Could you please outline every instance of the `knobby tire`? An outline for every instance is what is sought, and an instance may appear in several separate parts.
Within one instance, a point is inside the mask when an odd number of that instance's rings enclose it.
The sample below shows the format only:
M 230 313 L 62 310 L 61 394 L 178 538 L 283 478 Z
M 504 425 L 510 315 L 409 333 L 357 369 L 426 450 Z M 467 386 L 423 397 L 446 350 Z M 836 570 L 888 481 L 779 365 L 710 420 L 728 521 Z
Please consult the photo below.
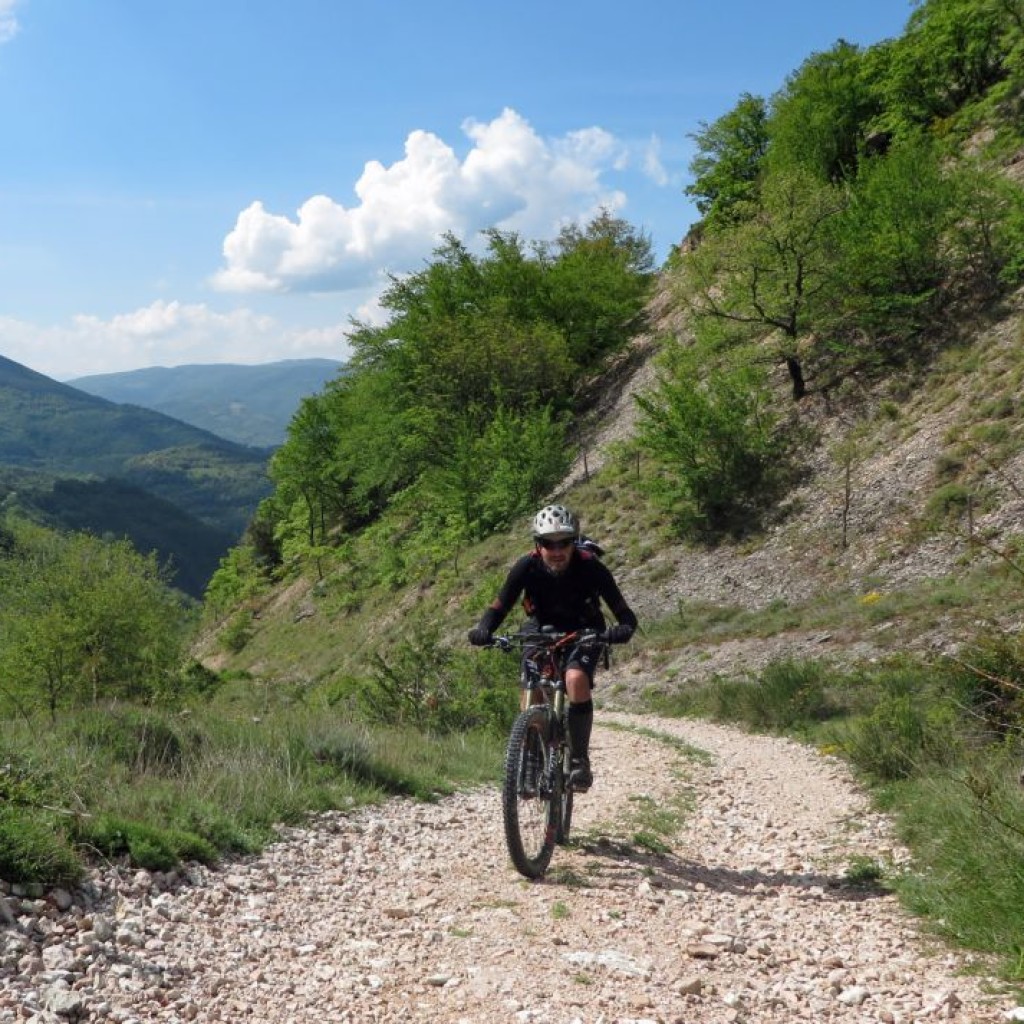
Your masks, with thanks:
M 518 714 L 511 731 L 506 756 L 502 798 L 506 844 L 511 860 L 521 875 L 533 879 L 542 877 L 549 865 L 560 828 L 562 797 L 557 784 L 553 793 L 548 790 L 546 762 L 549 752 L 547 742 L 549 727 L 548 712 L 544 707 L 534 706 Z M 536 794 L 528 797 L 522 791 L 524 760 L 529 750 L 535 750 L 540 757 Z M 555 771 L 555 776 L 560 781 L 562 772 Z

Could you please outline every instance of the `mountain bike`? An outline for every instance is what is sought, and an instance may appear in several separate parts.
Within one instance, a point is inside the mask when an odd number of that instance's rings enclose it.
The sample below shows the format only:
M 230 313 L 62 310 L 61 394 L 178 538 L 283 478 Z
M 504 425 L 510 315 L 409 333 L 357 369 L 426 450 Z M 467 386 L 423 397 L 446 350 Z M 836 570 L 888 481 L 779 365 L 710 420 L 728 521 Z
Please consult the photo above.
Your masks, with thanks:
M 502 796 L 504 829 L 508 853 L 518 872 L 530 879 L 542 877 L 550 862 L 556 844 L 568 843 L 572 818 L 574 793 L 570 784 L 571 742 L 566 721 L 567 699 L 564 669 L 580 646 L 606 647 L 597 630 L 583 630 L 565 633 L 546 631 L 495 637 L 492 646 L 504 651 L 523 651 L 523 685 L 530 704 L 519 713 L 511 729 L 505 760 Z

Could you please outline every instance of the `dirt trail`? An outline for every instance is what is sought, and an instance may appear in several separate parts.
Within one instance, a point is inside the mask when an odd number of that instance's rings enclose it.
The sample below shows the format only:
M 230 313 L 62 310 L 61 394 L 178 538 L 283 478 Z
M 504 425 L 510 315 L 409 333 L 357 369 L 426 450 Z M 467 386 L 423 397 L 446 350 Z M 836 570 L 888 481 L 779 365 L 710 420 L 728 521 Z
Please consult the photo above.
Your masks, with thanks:
M 595 788 L 577 801 L 574 848 L 557 850 L 548 878 L 531 884 L 514 873 L 503 847 L 498 790 L 486 787 L 426 806 L 402 799 L 347 815 L 327 815 L 312 829 L 294 831 L 259 858 L 215 872 L 195 871 L 194 884 L 163 892 L 145 872 L 123 879 L 113 901 L 92 910 L 32 916 L 7 896 L 17 927 L 1 925 L 0 1020 L 156 1022 L 441 1022 L 445 1024 L 620 1024 L 624 1022 L 903 1022 L 953 1019 L 973 1023 L 1002 1020 L 1014 1002 L 962 971 L 966 960 L 926 940 L 888 894 L 848 882 L 850 865 L 902 859 L 885 819 L 871 813 L 841 764 L 787 740 L 748 735 L 706 723 L 633 717 L 599 711 L 594 743 Z M 678 813 L 680 800 L 691 808 L 668 853 L 652 853 L 655 815 Z M 695 758 L 681 743 L 707 752 Z M 675 745 L 647 734 L 674 736 Z

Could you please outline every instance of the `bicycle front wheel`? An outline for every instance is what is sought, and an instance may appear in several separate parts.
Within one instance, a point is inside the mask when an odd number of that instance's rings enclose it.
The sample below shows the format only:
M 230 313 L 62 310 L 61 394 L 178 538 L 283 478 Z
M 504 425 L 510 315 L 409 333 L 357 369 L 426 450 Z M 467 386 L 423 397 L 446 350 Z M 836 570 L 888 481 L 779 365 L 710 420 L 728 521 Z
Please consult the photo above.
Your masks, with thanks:
M 521 712 L 514 722 L 507 749 L 502 797 L 504 826 L 508 852 L 515 867 L 524 876 L 531 879 L 542 877 L 550 862 L 558 832 L 561 807 L 560 795 L 551 791 L 547 739 L 549 728 L 548 712 L 544 707 L 536 706 Z

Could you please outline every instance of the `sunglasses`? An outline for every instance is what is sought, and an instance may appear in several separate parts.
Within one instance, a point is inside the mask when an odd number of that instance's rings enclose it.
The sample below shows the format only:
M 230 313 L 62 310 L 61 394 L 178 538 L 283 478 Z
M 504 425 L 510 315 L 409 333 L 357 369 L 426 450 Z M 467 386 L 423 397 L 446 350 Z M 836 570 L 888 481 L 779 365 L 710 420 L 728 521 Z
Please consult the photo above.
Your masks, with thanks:
M 571 547 L 574 543 L 573 539 L 558 540 L 542 538 L 538 540 L 538 545 L 546 550 L 563 550 Z

